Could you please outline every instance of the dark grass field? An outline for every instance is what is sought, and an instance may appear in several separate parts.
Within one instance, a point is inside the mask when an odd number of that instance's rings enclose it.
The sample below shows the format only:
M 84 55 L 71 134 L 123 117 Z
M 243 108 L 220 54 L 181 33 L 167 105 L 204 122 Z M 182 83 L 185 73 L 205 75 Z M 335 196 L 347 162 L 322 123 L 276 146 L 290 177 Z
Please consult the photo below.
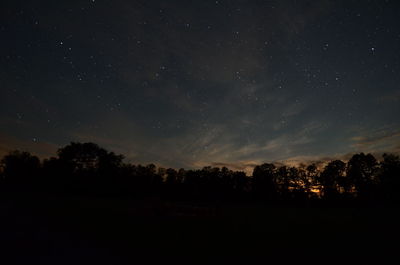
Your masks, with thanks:
M 356 208 L 346 207 L 277 207 L 249 204 L 226 204 L 210 205 L 189 203 L 163 202 L 154 198 L 140 201 L 123 199 L 42 196 L 40 197 L 1 196 L 0 228 L 1 252 L 1 264 L 290 264 L 306 263 L 313 264 L 397 264 L 399 251 L 399 219 L 397 208 L 360 207 Z

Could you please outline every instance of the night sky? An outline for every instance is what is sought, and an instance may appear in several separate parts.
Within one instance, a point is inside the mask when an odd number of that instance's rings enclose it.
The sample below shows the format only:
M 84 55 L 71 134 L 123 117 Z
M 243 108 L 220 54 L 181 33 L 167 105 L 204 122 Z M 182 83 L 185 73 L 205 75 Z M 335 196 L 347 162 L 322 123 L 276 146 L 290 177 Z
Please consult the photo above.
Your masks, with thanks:
M 377 154 L 400 151 L 400 1 L 247 1 L 243 0 L 193 1 L 130 1 L 102 0 L 68 1 L 2 1 L 0 9 L 0 155 L 12 149 L 26 150 L 42 157 L 54 156 L 58 148 L 72 141 L 94 142 L 111 151 L 124 154 L 128 162 L 174 167 L 196 168 L 208 165 L 220 166 L 227 165 L 234 169 L 247 169 L 260 162 L 285 162 L 290 163 L 338 157 L 361 151 Z

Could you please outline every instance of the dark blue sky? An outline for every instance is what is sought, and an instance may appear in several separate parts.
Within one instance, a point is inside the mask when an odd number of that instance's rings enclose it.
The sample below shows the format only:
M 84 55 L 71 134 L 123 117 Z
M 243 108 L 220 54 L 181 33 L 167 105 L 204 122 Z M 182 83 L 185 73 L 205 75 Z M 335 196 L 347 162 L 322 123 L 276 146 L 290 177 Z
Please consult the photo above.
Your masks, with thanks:
M 256 163 L 276 161 L 296 162 L 338 157 L 359 151 L 379 153 L 400 151 L 400 3 L 396 1 L 165 1 L 136 1 L 87 0 L 83 1 L 2 1 L 0 10 L 0 90 L 0 154 L 15 149 L 27 150 L 44 157 L 55 155 L 56 149 L 73 141 L 92 141 L 112 151 L 126 155 L 128 161 L 135 163 L 154 163 L 164 166 L 191 168 L 208 165 L 229 165 L 233 168 L 243 169 Z

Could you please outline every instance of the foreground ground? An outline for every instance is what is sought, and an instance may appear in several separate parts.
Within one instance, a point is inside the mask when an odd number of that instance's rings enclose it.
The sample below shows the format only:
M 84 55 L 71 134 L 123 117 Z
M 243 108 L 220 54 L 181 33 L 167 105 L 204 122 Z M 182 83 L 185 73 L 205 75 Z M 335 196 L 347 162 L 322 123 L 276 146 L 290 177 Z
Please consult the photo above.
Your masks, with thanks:
M 44 196 L 40 198 L 22 198 L 18 196 L 2 196 L 0 203 L 0 235 L 2 264 L 255 264 L 299 263 L 303 262 L 323 264 L 391 264 L 390 259 L 396 257 L 399 245 L 398 240 L 400 234 L 398 208 L 377 208 L 351 208 L 315 207 L 311 208 L 279 207 L 256 205 L 221 204 L 214 205 L 162 202 L 156 199 L 141 200 L 115 199 L 98 199 L 78 197 L 64 197 Z

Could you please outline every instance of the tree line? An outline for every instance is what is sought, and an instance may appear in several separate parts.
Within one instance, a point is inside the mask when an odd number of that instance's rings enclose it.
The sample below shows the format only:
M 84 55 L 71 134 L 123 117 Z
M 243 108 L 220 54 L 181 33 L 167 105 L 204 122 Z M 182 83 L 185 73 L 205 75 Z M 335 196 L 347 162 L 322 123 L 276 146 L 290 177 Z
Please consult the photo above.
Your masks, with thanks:
M 0 190 L 4 192 L 11 191 L 88 195 L 105 196 L 119 196 L 135 198 L 143 198 L 157 196 L 172 200 L 194 201 L 231 201 L 242 202 L 253 201 L 270 203 L 289 202 L 294 203 L 323 201 L 327 202 L 382 202 L 395 203 L 400 202 L 400 161 L 399 156 L 392 154 L 384 154 L 379 162 L 372 154 L 357 153 L 353 155 L 348 161 L 334 160 L 321 167 L 314 164 L 294 166 L 278 165 L 267 163 L 255 166 L 252 175 L 248 177 L 243 171 L 234 171 L 224 167 L 205 167 L 201 169 L 191 170 L 157 167 L 153 164 L 137 165 L 123 162 L 124 156 L 110 152 L 93 143 L 79 143 L 73 142 L 57 151 L 57 157 L 41 160 L 28 152 L 13 151 L 1 158 L 1 169 Z

